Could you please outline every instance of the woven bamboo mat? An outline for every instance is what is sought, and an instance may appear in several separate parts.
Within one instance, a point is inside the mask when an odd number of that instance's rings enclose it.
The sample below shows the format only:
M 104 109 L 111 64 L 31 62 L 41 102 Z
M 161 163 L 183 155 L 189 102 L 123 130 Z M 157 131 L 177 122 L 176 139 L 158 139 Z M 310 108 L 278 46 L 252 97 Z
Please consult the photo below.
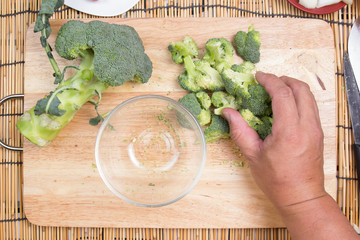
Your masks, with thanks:
M 360 0 L 355 0 L 354 4 L 346 7 L 335 13 L 324 15 L 314 15 L 308 14 L 294 8 L 285 0 L 159 0 L 143 0 L 125 14 L 117 17 L 124 18 L 190 17 L 220 17 L 224 16 L 235 17 L 292 18 L 310 18 L 323 19 L 331 25 L 335 36 L 336 60 L 336 71 L 337 119 L 337 171 L 338 183 L 337 200 L 339 206 L 353 226 L 359 226 L 359 202 L 358 181 L 351 148 L 353 141 L 343 77 L 343 63 L 342 58 L 347 45 L 347 37 L 355 18 L 360 16 Z M 32 225 L 27 219 L 23 210 L 22 193 L 22 152 L 0 147 L 1 160 L 0 165 L 0 239 L 166 239 L 291 239 L 286 229 L 138 229 L 82 228 L 45 227 Z M 41 0 L 0 0 L 0 99 L 10 95 L 23 93 L 24 57 L 24 39 L 27 26 L 35 20 Z M 0 140 L 9 146 L 22 147 L 22 139 L 15 127 L 15 123 L 23 111 L 23 103 L 22 98 L 15 98 L 3 102 L 0 108 Z M 54 17 L 58 19 L 75 18 L 93 18 L 65 6 L 56 13 Z

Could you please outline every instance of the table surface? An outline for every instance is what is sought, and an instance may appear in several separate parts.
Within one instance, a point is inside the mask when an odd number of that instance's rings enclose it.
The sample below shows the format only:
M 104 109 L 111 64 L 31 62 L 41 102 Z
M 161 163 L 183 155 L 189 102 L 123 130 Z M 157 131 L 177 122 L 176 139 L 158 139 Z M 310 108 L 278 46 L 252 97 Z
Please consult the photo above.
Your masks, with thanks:
M 336 92 L 336 108 L 337 178 L 337 201 L 339 206 L 352 225 L 359 226 L 358 183 L 351 146 L 353 141 L 343 76 L 343 62 L 342 57 L 347 48 L 347 38 L 353 22 L 360 13 L 360 0 L 354 0 L 353 4 L 333 13 L 325 15 L 314 15 L 305 13 L 296 9 L 285 0 L 265 0 L 225 1 L 221 0 L 205 1 L 196 0 L 188 1 L 142 0 L 126 13 L 116 17 L 124 18 L 191 17 L 254 17 L 269 18 L 278 17 L 323 19 L 330 25 L 334 33 L 335 61 L 336 67 L 334 71 Z M 1 157 L 0 168 L 0 183 L 1 187 L 0 196 L 0 238 L 7 239 L 116 239 L 124 238 L 133 239 L 191 239 L 195 238 L 202 239 L 290 239 L 289 234 L 285 228 L 237 229 L 164 229 L 142 228 L 118 228 L 48 227 L 33 225 L 27 218 L 24 212 L 23 192 L 23 156 L 21 151 L 16 151 L 0 148 Z M 18 1 L 12 0 L 0 0 L 0 44 L 1 48 L 0 55 L 0 99 L 10 95 L 23 93 L 24 74 L 25 32 L 30 23 L 34 22 L 41 1 L 37 0 Z M 0 140 L 11 146 L 22 146 L 23 140 L 15 127 L 16 120 L 23 111 L 23 103 L 22 98 L 4 101 L 0 107 L 0 119 L 1 123 Z M 86 18 L 93 18 L 93 16 L 81 13 L 64 6 L 53 17 L 57 19 Z

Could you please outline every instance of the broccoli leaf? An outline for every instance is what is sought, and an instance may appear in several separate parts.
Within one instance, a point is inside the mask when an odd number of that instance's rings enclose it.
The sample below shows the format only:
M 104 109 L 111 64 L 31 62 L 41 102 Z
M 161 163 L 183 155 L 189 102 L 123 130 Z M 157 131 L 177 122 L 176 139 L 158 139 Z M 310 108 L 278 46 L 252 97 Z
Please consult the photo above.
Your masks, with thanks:
M 61 116 L 65 114 L 66 112 L 65 110 L 61 109 L 59 109 L 59 105 L 62 103 L 56 95 L 53 96 L 54 92 L 50 92 L 50 94 L 44 98 L 39 100 L 36 105 L 34 111 L 35 115 L 40 115 L 44 113 L 46 113 L 57 116 Z

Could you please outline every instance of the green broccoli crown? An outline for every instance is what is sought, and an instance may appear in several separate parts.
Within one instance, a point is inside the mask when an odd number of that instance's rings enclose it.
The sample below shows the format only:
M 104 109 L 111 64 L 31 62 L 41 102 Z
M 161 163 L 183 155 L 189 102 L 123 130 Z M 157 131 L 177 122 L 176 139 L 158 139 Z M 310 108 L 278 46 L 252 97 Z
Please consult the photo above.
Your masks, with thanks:
M 91 49 L 94 53 L 94 75 L 98 80 L 111 86 L 119 86 L 130 80 L 143 83 L 147 82 L 151 76 L 152 72 L 152 63 L 150 59 L 145 53 L 142 41 L 134 28 L 125 25 L 111 24 L 99 21 L 93 21 L 86 23 L 77 20 L 73 20 L 66 23 L 60 28 L 55 44 L 55 48 L 60 56 L 70 60 L 86 54 L 85 50 Z
M 239 96 L 243 97 L 244 98 L 248 98 L 250 97 L 250 93 L 248 91 L 248 87 L 251 85 L 255 85 L 257 84 L 255 78 L 253 74 L 247 73 L 236 72 L 234 71 L 230 68 L 225 68 L 227 69 L 223 69 L 221 76 L 224 83 L 225 89 L 230 95 Z
M 211 116 L 210 109 L 204 109 L 198 99 L 195 93 L 190 93 L 179 99 L 179 103 L 180 103 L 188 109 L 195 117 L 198 121 L 201 126 L 208 124 L 211 120 Z
M 250 98 L 244 98 L 242 101 L 242 105 L 243 107 L 248 109 L 254 114 L 257 116 L 267 116 L 272 114 L 271 99 L 269 95 L 263 86 L 259 84 L 255 85 L 253 85 L 249 86 L 249 88 Z
M 224 89 L 224 84 L 222 80 L 221 76 L 217 70 L 211 67 L 210 63 L 206 61 L 202 60 L 196 60 L 194 62 L 196 70 L 199 74 L 197 76 L 196 82 L 199 87 L 206 90 L 215 91 Z
M 256 63 L 260 61 L 260 48 L 261 44 L 260 39 L 260 34 L 259 32 L 254 30 L 254 26 L 253 25 L 248 28 L 248 33 L 241 31 L 237 32 L 234 38 L 234 41 L 235 49 L 238 55 L 244 59 L 245 61 L 249 61 L 253 63 Z
M 204 133 L 206 141 L 207 142 L 211 142 L 217 140 L 217 139 L 228 138 L 230 137 L 230 130 L 228 122 L 223 118 L 222 117 L 217 115 L 213 115 L 212 118 L 211 124 L 207 127 L 204 129 Z
M 206 52 L 204 56 L 203 55 L 203 60 L 208 61 L 213 67 L 217 68 L 216 66 L 225 62 L 230 66 L 232 65 L 233 61 L 234 49 L 231 43 L 231 42 L 224 38 L 212 38 L 207 41 L 205 47 L 206 48 Z M 223 70 L 221 66 L 219 70 Z
M 183 41 L 176 42 L 172 42 L 168 47 L 169 52 L 170 51 L 172 59 L 175 63 L 179 64 L 184 62 L 184 57 L 189 56 L 192 58 L 197 58 L 198 56 L 198 47 L 197 45 L 191 37 L 187 36 L 186 36 Z
M 212 104 L 216 107 L 214 110 L 214 114 L 219 115 L 221 115 L 222 110 L 225 108 L 232 108 L 236 110 L 238 110 L 240 106 L 238 104 L 235 97 L 225 92 L 221 91 L 217 91 L 213 93 L 211 99 Z
M 243 62 L 243 63 L 239 65 L 237 64 L 232 65 L 231 68 L 233 71 L 243 73 L 253 73 L 254 69 L 255 71 L 255 66 L 252 62 L 246 61 Z
M 206 92 L 202 91 L 201 92 L 197 92 L 196 95 L 197 98 L 201 105 L 203 109 L 209 109 L 211 105 L 211 101 L 210 97 Z

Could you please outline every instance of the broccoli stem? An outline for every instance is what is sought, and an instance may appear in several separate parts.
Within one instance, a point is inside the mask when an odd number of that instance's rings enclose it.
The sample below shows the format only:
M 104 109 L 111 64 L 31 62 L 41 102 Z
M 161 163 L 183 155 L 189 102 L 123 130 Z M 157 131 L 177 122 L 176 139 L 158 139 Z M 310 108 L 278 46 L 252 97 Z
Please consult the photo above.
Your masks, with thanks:
M 99 93 L 102 93 L 108 86 L 107 84 L 101 82 L 95 77 L 93 77 L 93 54 L 91 53 L 84 56 L 83 60 L 74 76 L 68 79 L 62 81 L 52 95 L 53 97 L 57 96 L 61 103 L 58 107 L 66 112 L 63 115 L 59 116 L 49 114 L 45 112 L 37 116 L 34 111 L 35 107 L 33 107 L 22 115 L 17 123 L 17 127 L 23 136 L 25 137 L 33 143 L 39 146 L 45 146 L 58 135 L 58 134 L 71 120 L 79 109 L 87 102 Z M 50 98 L 48 102 L 52 102 Z M 50 107 L 50 103 L 49 105 L 46 107 Z
M 43 46 L 47 55 L 51 65 L 54 70 L 55 74 L 55 77 L 61 76 L 62 74 L 62 73 L 57 63 L 52 54 L 52 51 L 50 46 L 47 40 L 49 36 L 47 36 L 46 28 L 45 28 L 41 30 L 41 34 L 44 40 L 43 39 L 44 43 Z M 43 25 L 46 21 L 46 17 L 44 13 L 42 16 Z

